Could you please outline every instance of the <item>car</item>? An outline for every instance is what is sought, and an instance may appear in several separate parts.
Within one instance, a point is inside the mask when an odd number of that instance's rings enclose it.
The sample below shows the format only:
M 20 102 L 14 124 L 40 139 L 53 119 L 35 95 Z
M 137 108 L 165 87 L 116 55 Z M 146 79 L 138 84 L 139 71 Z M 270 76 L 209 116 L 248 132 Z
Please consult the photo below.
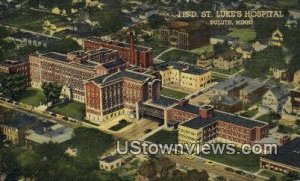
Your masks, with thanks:
M 206 162 L 210 165 L 214 166 L 215 164 L 211 161 Z
M 256 179 L 256 176 L 251 174 L 246 174 L 246 177 L 253 179 Z
M 227 171 L 234 172 L 235 170 L 233 168 L 229 167 L 225 167 L 226 172 Z
M 152 131 L 152 129 L 147 129 L 143 132 L 147 134 L 148 133 Z
M 245 175 L 245 172 L 244 172 L 240 170 L 237 170 L 234 172 L 240 175 Z

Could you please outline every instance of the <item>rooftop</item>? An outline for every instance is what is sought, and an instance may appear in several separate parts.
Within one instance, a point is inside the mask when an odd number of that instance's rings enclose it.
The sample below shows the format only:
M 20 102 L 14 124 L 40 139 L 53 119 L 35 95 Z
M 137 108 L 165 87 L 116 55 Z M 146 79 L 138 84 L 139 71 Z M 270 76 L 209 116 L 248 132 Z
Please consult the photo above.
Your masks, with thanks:
M 197 67 L 193 65 L 188 64 L 183 62 L 177 62 L 171 61 L 169 62 L 165 62 L 161 64 L 155 66 L 157 67 L 154 67 L 158 70 L 166 70 L 170 67 L 174 67 L 173 68 L 181 71 L 187 73 L 191 74 L 195 74 L 200 75 L 208 72 L 208 71 Z
M 284 164 L 293 166 L 299 168 L 300 168 L 300 137 L 297 137 L 284 145 L 278 148 L 277 153 L 278 154 L 271 154 L 264 157 L 272 161 L 279 162 Z
M 122 59 L 118 58 L 118 59 L 113 60 L 107 63 L 104 63 L 103 66 L 104 67 L 108 69 L 112 68 L 126 64 L 126 62 Z
M 116 155 L 111 155 L 100 160 L 108 163 L 111 163 L 119 159 L 121 157 L 119 155 L 115 154 Z
M 13 127 L 19 129 L 26 128 L 26 127 L 31 125 L 37 122 L 36 118 L 33 117 L 26 114 L 24 114 L 17 112 L 13 117 L 13 118 L 4 119 L 3 125 L 10 126 L 8 127 Z
M 138 81 L 143 82 L 150 78 L 152 78 L 152 76 L 145 74 L 135 72 L 127 70 L 123 70 L 125 71 L 121 71 L 111 74 L 104 75 L 100 76 L 90 79 L 90 81 L 93 81 L 98 84 L 102 84 L 112 82 L 119 79 L 126 78 L 127 78 Z
M 197 117 L 183 123 L 182 126 L 185 126 L 190 128 L 197 129 L 204 127 L 217 121 L 221 121 L 248 128 L 261 127 L 266 125 L 266 123 L 264 123 L 247 118 L 236 115 L 235 115 L 228 113 L 215 110 L 212 117 L 205 119 L 201 118 L 198 116 Z M 188 104 L 184 105 L 185 106 L 178 105 L 174 108 L 188 112 L 199 115 L 199 111 L 200 107 Z
M 151 103 L 154 104 L 161 106 L 166 107 L 173 105 L 178 102 L 178 100 L 172 99 L 164 96 L 160 96 L 159 98 L 152 101 Z

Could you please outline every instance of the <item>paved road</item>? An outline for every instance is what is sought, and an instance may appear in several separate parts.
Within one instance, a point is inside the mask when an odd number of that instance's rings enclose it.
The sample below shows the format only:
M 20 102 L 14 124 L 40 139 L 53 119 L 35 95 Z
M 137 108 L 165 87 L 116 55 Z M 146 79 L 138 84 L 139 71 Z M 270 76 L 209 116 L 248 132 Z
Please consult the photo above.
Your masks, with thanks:
M 260 181 L 264 181 L 265 179 L 260 178 L 252 179 L 245 176 L 240 175 L 229 171 L 224 170 L 224 167 L 217 165 L 212 165 L 205 163 L 204 163 L 196 158 L 193 159 L 193 160 L 186 158 L 182 156 L 172 155 L 168 155 L 167 157 L 171 160 L 177 163 L 184 165 L 200 170 L 205 170 L 208 172 L 214 173 L 215 174 L 220 175 L 228 179 L 236 181 L 253 181 L 255 180 Z

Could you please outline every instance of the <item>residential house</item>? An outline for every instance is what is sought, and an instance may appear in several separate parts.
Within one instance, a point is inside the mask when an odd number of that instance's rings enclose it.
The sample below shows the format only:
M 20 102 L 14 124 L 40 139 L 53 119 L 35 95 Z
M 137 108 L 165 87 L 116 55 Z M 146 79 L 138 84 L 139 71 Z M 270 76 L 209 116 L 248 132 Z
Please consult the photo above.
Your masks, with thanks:
M 274 46 L 281 46 L 283 45 L 283 41 L 284 37 L 280 30 L 278 29 L 276 30 L 272 33 L 272 36 L 269 42 L 269 45 Z
M 299 70 L 295 72 L 294 75 L 293 81 L 295 84 L 300 85 L 300 70 Z
M 216 55 L 216 57 L 213 62 L 214 67 L 223 70 L 229 70 L 233 68 L 235 68 L 241 65 L 243 61 L 243 59 L 242 54 L 238 53 L 235 51 L 226 51 L 225 53 L 218 55 Z
M 281 113 L 283 106 L 286 102 L 288 98 L 289 94 L 289 91 L 282 87 L 279 86 L 272 88 L 265 93 L 262 100 L 262 109 L 266 108 L 268 110 L 272 112 L 279 113 Z
M 294 91 L 294 90 L 290 92 L 290 95 L 287 100 L 283 107 L 283 114 L 287 116 L 289 115 L 294 117 L 294 119 L 300 118 L 300 91 Z

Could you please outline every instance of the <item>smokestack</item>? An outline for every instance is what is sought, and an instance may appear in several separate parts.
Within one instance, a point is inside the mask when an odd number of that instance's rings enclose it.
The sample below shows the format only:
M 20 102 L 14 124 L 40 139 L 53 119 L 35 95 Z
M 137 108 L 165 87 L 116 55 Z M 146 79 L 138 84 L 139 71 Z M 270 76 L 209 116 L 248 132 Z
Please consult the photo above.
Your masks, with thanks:
M 130 64 L 133 64 L 134 66 L 135 62 L 135 50 L 134 45 L 135 47 L 134 42 L 134 35 L 132 31 L 130 31 Z
M 200 108 L 199 109 L 199 117 L 203 119 L 207 119 L 212 117 L 213 116 L 214 108 L 213 106 L 205 105 Z

